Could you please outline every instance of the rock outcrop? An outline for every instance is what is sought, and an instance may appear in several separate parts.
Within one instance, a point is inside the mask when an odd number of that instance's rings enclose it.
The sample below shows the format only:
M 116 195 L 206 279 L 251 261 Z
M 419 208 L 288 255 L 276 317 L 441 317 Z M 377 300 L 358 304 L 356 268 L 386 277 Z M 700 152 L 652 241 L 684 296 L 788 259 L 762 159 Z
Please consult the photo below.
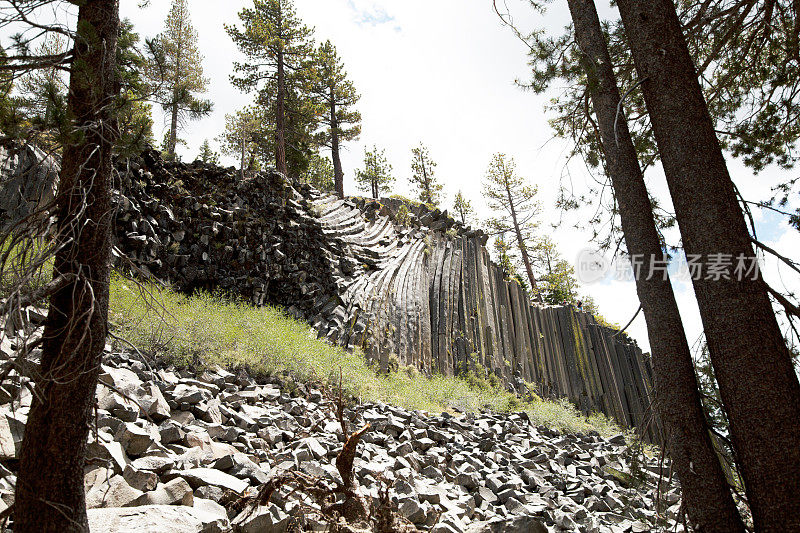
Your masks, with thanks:
M 7 142 L 0 145 L 0 229 L 5 232 L 9 231 L 13 224 L 29 216 L 55 199 L 60 162 L 55 157 L 32 145 Z
M 496 375 L 511 387 L 523 391 L 525 382 L 533 383 L 541 397 L 567 397 L 585 412 L 602 412 L 626 427 L 642 427 L 648 409 L 652 376 L 649 361 L 630 339 L 598 324 L 591 315 L 569 307 L 537 306 L 517 283 L 507 281 L 502 270 L 489 259 L 484 233 L 466 228 L 443 213 L 393 199 L 377 202 L 361 199 L 340 200 L 303 186 L 292 187 L 280 174 L 268 173 L 243 182 L 233 169 L 162 162 L 154 152 L 148 152 L 142 162 L 121 170 L 116 233 L 119 249 L 133 268 L 172 283 L 182 290 L 224 291 L 252 303 L 282 305 L 293 315 L 307 319 L 330 341 L 364 348 L 366 355 L 386 367 L 393 356 L 402 364 L 414 366 L 427 373 L 456 374 L 480 367 Z

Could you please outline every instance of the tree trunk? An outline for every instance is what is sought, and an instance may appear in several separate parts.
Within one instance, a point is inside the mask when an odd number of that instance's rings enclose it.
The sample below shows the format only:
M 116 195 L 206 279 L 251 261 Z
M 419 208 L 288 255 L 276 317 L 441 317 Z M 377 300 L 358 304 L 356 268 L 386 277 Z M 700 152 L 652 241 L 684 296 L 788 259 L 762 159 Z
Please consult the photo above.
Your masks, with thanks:
M 605 37 L 593 0 L 568 0 L 578 45 L 602 139 L 602 146 L 618 206 L 628 252 L 632 257 L 643 258 L 641 270 L 636 277 L 637 291 L 646 319 L 655 376 L 657 410 L 667 436 L 666 445 L 681 484 L 683 497 L 691 524 L 699 531 L 723 533 L 745 531 L 710 436 L 699 393 L 690 350 L 671 284 L 665 269 L 652 268 L 665 263 L 648 193 L 626 120 L 617 116 L 620 95 Z
M 331 147 L 334 172 L 335 189 L 339 198 L 344 198 L 343 179 L 343 174 L 342 165 L 340 157 L 340 146 L 338 124 L 336 112 L 336 105 L 334 88 L 330 87 L 330 92 L 331 134 Z
M 280 43 L 277 55 L 277 86 L 276 107 L 275 158 L 277 171 L 282 173 L 288 177 L 288 171 L 286 159 L 285 128 L 286 128 L 285 103 L 285 97 L 286 91 L 284 53 Z M 282 19 L 279 2 L 278 25 L 279 33 L 282 33 Z
M 175 69 L 173 82 L 173 99 L 171 109 L 171 124 L 167 149 L 167 155 L 170 160 L 176 160 L 176 154 L 178 119 L 180 105 L 179 100 L 179 86 L 183 74 L 181 61 L 182 57 L 183 31 L 183 24 L 181 24 L 177 40 L 179 44 L 176 52 Z M 183 17 L 180 22 L 183 22 Z
M 177 134 L 179 106 L 177 102 L 174 102 L 171 111 L 171 123 L 167 151 L 167 155 L 170 160 L 174 160 L 175 156 L 177 141 Z M 177 95 L 173 97 L 177 100 Z
M 511 193 L 510 188 L 506 185 L 506 190 L 513 224 L 520 252 L 531 287 L 531 292 L 539 303 L 543 303 L 543 299 L 538 289 L 538 285 L 532 267 L 528 252 L 519 225 L 516 210 Z
M 84 492 L 84 459 L 90 419 L 106 336 L 109 292 L 112 206 L 110 197 L 113 145 L 117 130 L 113 114 L 117 82 L 115 60 L 119 23 L 119 0 L 85 0 L 79 10 L 68 105 L 76 132 L 64 146 L 58 204 L 58 241 L 63 247 L 55 257 L 54 276 L 75 275 L 77 279 L 53 295 L 45 329 L 40 374 L 36 377 L 34 394 L 20 455 L 20 468 L 15 499 L 14 531 L 24 533 L 62 533 L 88 530 Z
M 721 395 L 730 423 L 732 441 L 741 465 L 745 486 L 757 531 L 800 531 L 800 386 L 760 273 L 740 279 L 733 271 L 729 280 L 695 279 L 693 283 Z M 752 244 L 696 74 L 672 0 L 652 0 L 646 3 L 629 0 L 619 0 L 618 4 L 639 77 L 667 179 L 687 255 L 700 257 L 703 264 L 720 264 L 720 257 L 736 263 L 741 258 L 755 260 Z
M 430 188 L 428 175 L 426 166 L 424 158 L 421 157 L 422 164 L 421 165 L 423 173 L 423 188 L 426 199 L 424 203 L 432 203 L 432 198 Z

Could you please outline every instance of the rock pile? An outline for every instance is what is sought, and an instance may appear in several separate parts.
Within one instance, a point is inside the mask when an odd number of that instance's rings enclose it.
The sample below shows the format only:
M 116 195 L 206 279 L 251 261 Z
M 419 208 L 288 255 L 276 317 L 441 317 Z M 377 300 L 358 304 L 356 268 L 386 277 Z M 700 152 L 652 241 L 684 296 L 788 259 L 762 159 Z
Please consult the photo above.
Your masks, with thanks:
M 332 266 L 321 253 L 331 245 L 318 225 L 307 213 L 307 204 L 304 198 L 287 184 L 281 174 L 267 173 L 243 182 L 235 171 L 196 162 L 191 165 L 163 162 L 156 151 L 147 151 L 141 160 L 129 160 L 120 170 L 120 185 L 115 194 L 117 213 L 115 230 L 117 246 L 132 263 L 122 260 L 120 266 L 129 267 L 173 284 L 188 293 L 196 290 L 221 291 L 257 305 L 272 304 L 293 308 L 297 316 L 316 314 L 336 295 Z
M 96 424 L 89 435 L 85 487 L 92 531 L 181 533 L 186 532 L 382 531 L 483 532 L 526 532 L 569 531 L 617 533 L 683 529 L 676 521 L 680 508 L 678 488 L 661 477 L 656 459 L 633 452 L 622 435 L 604 439 L 597 434 L 565 435 L 532 424 L 524 414 L 458 416 L 412 412 L 381 404 L 341 404 L 321 385 L 296 383 L 287 377 L 254 378 L 243 371 L 233 372 L 218 368 L 193 371 L 166 366 L 108 346 L 97 394 Z M 17 456 L 31 400 L 29 385 L 12 370 L 3 388 L 0 409 L 0 508 L 12 504 Z M 352 485 L 367 503 L 362 523 L 337 523 L 333 509 L 344 501 L 335 489 L 344 482 L 340 460 L 349 433 L 369 425 L 356 450 Z M 25 342 L 35 341 L 40 331 L 23 338 L 8 330 L 0 348 L 2 364 L 7 366 Z M 32 349 L 29 359 L 35 365 L 39 349 Z M 335 414 L 342 405 L 341 421 Z

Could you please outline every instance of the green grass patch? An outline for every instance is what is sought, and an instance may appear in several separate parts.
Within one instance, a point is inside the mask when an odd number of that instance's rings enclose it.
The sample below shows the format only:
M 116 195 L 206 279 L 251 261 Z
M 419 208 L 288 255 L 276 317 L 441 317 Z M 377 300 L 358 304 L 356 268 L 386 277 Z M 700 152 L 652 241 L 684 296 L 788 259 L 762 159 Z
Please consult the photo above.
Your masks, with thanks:
M 188 297 L 154 285 L 141 286 L 116 274 L 111 285 L 110 321 L 116 333 L 146 352 L 180 366 L 219 366 L 232 370 L 243 367 L 255 375 L 267 375 L 289 372 L 300 381 L 321 380 L 332 385 L 339 382 L 340 372 L 344 390 L 363 401 L 382 402 L 406 408 L 431 412 L 462 411 L 526 412 L 533 422 L 566 432 L 583 432 L 596 430 L 605 435 L 620 433 L 620 429 L 603 416 L 584 417 L 567 401 L 523 400 L 493 384 L 480 380 L 438 376 L 428 378 L 408 367 L 384 375 L 369 366 L 359 351 L 352 353 L 318 339 L 314 330 L 308 325 L 287 316 L 278 309 L 270 307 L 259 308 L 206 294 Z

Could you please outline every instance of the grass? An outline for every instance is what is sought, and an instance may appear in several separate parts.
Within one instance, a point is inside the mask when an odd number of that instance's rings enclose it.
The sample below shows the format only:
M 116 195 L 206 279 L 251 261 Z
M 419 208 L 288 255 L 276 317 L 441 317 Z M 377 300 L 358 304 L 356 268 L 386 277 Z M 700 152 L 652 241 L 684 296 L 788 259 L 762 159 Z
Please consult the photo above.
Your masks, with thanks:
M 142 287 L 118 274 L 112 279 L 109 321 L 117 333 L 144 351 L 168 360 L 177 366 L 220 366 L 231 370 L 244 367 L 257 376 L 288 372 L 300 380 L 321 380 L 330 384 L 338 383 L 340 371 L 344 390 L 363 401 L 381 402 L 406 408 L 431 412 L 462 411 L 526 412 L 534 423 L 566 432 L 584 432 L 595 430 L 604 435 L 616 434 L 622 431 L 604 416 L 583 417 L 568 401 L 523 400 L 484 379 L 471 376 L 467 379 L 439 376 L 428 378 L 408 367 L 384 375 L 369 366 L 360 352 L 351 353 L 317 338 L 315 332 L 307 325 L 289 317 L 276 308 L 266 307 L 258 308 L 205 294 L 188 297 L 154 285 Z

